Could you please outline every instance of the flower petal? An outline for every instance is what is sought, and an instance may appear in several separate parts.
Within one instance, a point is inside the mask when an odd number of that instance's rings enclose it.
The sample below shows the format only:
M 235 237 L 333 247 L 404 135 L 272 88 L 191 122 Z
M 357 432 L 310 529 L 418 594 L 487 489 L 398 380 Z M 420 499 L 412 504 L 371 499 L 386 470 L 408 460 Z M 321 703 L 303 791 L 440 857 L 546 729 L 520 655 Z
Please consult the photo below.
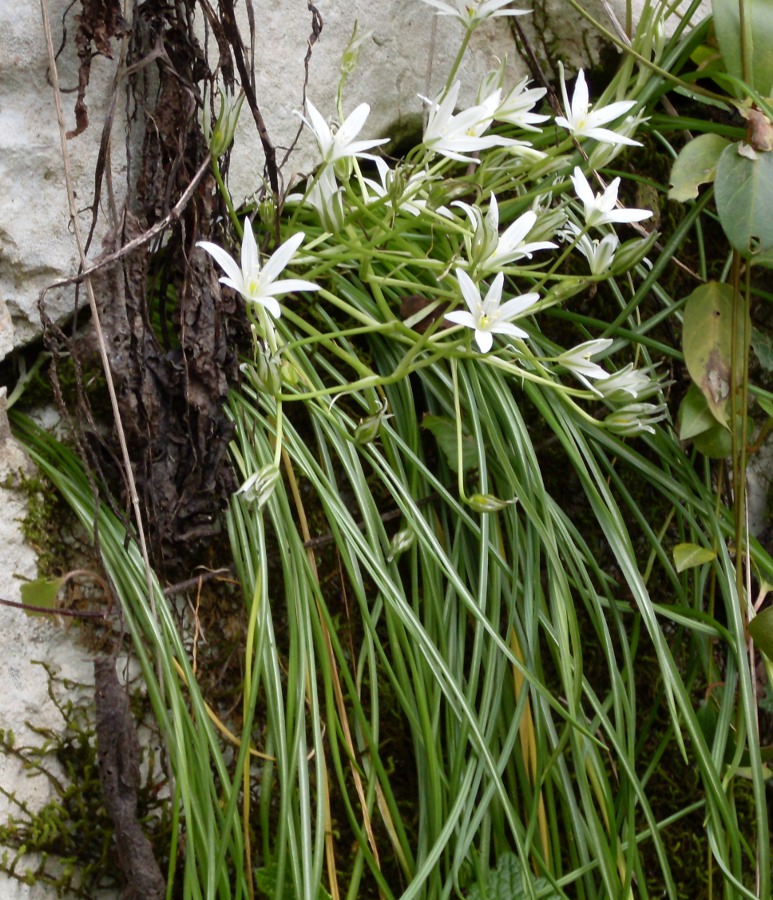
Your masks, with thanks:
M 232 287 L 238 291 L 242 290 L 243 282 L 242 271 L 234 260 L 224 249 L 213 243 L 205 241 L 199 241 L 196 246 L 200 247 L 211 255 L 228 277 Z
M 457 279 L 464 299 L 470 311 L 476 320 L 482 304 L 480 292 L 478 288 L 463 269 L 457 267 L 456 272 Z
M 539 294 L 535 292 L 531 292 L 511 299 L 502 304 L 500 310 L 500 322 L 507 322 L 522 314 L 526 310 L 535 304 L 539 299 Z
M 245 216 L 243 228 L 243 235 L 241 251 L 241 266 L 242 276 L 245 280 L 255 277 L 260 271 L 260 264 L 257 246 L 251 224 Z
M 262 281 L 264 285 L 274 281 L 286 267 L 305 238 L 305 232 L 296 232 L 275 250 L 269 259 L 265 263 L 262 273 Z
M 493 345 L 493 336 L 491 332 L 487 330 L 475 329 L 475 339 L 481 352 L 486 353 L 490 350 Z
M 586 116 L 588 112 L 589 100 L 589 93 L 583 69 L 580 69 L 577 74 L 571 105 L 571 115 L 575 122 Z

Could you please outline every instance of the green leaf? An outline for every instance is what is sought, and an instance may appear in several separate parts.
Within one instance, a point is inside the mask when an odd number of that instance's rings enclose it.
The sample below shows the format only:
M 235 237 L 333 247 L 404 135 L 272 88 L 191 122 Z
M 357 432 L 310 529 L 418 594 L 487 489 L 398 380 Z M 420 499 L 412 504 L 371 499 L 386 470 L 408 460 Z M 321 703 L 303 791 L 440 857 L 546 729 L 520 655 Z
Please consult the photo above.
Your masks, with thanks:
M 54 610 L 58 594 L 65 579 L 47 579 L 42 577 L 23 584 L 20 589 L 22 603 L 26 606 L 31 606 Z M 28 616 L 42 615 L 43 613 L 31 611 L 25 611 Z
M 757 397 L 757 402 L 760 407 L 769 417 L 773 418 L 773 401 L 765 397 Z
M 677 572 L 681 572 L 687 569 L 699 566 L 711 561 L 716 558 L 716 553 L 711 550 L 692 543 L 680 543 L 674 547 L 673 556 Z
M 689 388 L 680 405 L 678 416 L 679 440 L 684 441 L 692 439 L 696 436 L 717 427 L 717 421 L 709 409 L 706 398 L 694 382 Z
M 773 248 L 773 217 L 770 210 L 773 205 L 773 152 L 747 150 L 756 156 L 751 158 L 740 153 L 741 144 L 727 145 L 720 158 L 715 179 L 715 198 L 721 225 L 730 243 L 740 252 L 748 254 Z
M 719 159 L 723 151 L 728 145 L 728 141 L 719 135 L 708 133 L 699 136 L 692 140 L 682 149 L 673 166 L 671 174 L 671 187 L 668 193 L 668 199 L 683 202 L 698 196 L 698 189 L 701 184 L 713 182 L 715 178 Z
M 527 892 L 527 888 L 524 883 L 524 879 L 530 879 L 529 873 L 524 871 L 517 857 L 513 853 L 505 852 L 500 857 L 495 868 L 489 874 L 484 894 L 478 885 L 473 886 L 469 891 L 468 900 L 524 900 L 532 895 Z M 546 879 L 542 878 L 531 879 L 532 889 L 543 900 L 558 900 L 560 895 L 551 889 Z
M 451 418 L 434 415 L 425 415 L 422 421 L 423 426 L 432 432 L 446 458 L 448 465 L 455 473 L 458 469 L 458 461 L 456 424 Z M 465 473 L 478 466 L 478 455 L 476 442 L 470 434 L 462 434 L 462 466 Z
M 773 371 L 773 335 L 753 327 L 751 338 L 751 346 L 761 366 L 768 371 Z
M 727 403 L 731 389 L 731 362 L 734 336 L 733 325 L 733 289 L 728 285 L 714 281 L 698 287 L 689 297 L 685 306 L 683 322 L 683 348 L 685 360 L 690 376 L 706 398 L 708 408 L 718 423 L 727 427 Z M 736 358 L 740 364 L 744 357 L 743 334 L 751 332 L 749 328 L 738 327 L 735 331 Z M 738 385 L 738 375 L 734 382 Z
M 739 0 L 712 0 L 714 27 L 727 72 L 740 80 L 744 80 L 765 98 L 773 95 L 773 54 L 771 50 L 773 43 L 773 11 L 770 0 L 743 0 L 746 27 L 745 41 L 742 41 L 739 8 Z M 746 68 L 744 68 L 742 52 L 745 43 Z
M 704 456 L 710 459 L 722 459 L 731 455 L 732 451 L 732 436 L 729 430 L 723 426 L 716 424 L 714 427 L 697 435 L 692 439 L 695 449 Z
M 748 630 L 756 646 L 773 662 L 773 607 L 768 607 L 752 619 L 748 626 Z

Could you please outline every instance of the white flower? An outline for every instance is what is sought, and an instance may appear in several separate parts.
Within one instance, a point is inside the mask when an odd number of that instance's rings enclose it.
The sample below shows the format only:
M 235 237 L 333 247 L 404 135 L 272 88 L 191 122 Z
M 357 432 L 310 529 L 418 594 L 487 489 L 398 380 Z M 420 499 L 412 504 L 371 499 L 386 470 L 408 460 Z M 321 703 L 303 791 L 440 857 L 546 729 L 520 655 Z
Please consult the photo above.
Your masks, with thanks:
M 514 16 L 528 14 L 530 10 L 503 9 L 511 0 L 453 0 L 453 2 L 443 2 L 443 0 L 421 0 L 438 9 L 437 15 L 451 16 L 460 20 L 465 27 L 471 31 L 482 21 L 488 18 L 503 16 Z
M 604 351 L 614 342 L 610 339 L 596 339 L 587 341 L 559 355 L 555 360 L 568 369 L 584 384 L 590 389 L 595 390 L 588 379 L 605 379 L 609 377 L 609 373 L 597 364 L 591 361 L 591 357 Z
M 364 202 L 369 203 L 373 201 L 369 191 L 378 199 L 386 199 L 394 211 L 402 210 L 413 216 L 418 216 L 427 209 L 429 201 L 426 186 L 429 180 L 425 171 L 421 170 L 413 173 L 406 180 L 399 169 L 391 169 L 383 158 L 375 158 L 375 164 L 379 175 L 380 183 L 368 178 L 362 179 L 365 190 Z M 430 207 L 431 211 L 448 218 L 454 218 L 446 207 L 441 206 L 436 208 Z
M 579 167 L 575 167 L 571 178 L 577 196 L 584 204 L 584 217 L 587 227 L 597 227 L 604 224 L 637 222 L 652 216 L 652 212 L 648 210 L 616 208 L 618 188 L 620 183 L 620 177 L 615 178 L 607 187 L 602 194 L 594 194 L 592 188 Z
M 477 163 L 476 159 L 468 154 L 495 146 L 528 145 L 524 142 L 497 136 L 482 136 L 492 123 L 502 92 L 498 89 L 480 103 L 453 115 L 461 84 L 457 79 L 440 102 L 420 96 L 422 100 L 430 105 L 428 121 L 424 136 L 423 144 L 432 151 L 457 161 Z
M 550 116 L 529 112 L 533 107 L 547 92 L 545 88 L 537 88 L 526 90 L 529 76 L 525 77 L 501 99 L 495 113 L 495 119 L 513 124 L 525 130 L 536 132 L 541 130 L 535 125 L 548 120 Z
M 311 186 L 306 195 L 295 193 L 287 196 L 286 203 L 293 203 L 303 202 L 317 210 L 323 228 L 327 231 L 335 234 L 343 228 L 344 220 L 344 211 L 342 194 L 343 188 L 338 184 L 332 167 L 324 166 L 317 171 Z
M 303 232 L 298 232 L 278 247 L 262 268 L 257 247 L 250 222 L 245 217 L 241 255 L 241 268 L 227 252 L 217 245 L 202 240 L 196 244 L 209 253 L 226 273 L 226 277 L 220 278 L 220 282 L 229 286 L 241 294 L 246 301 L 263 307 L 275 318 L 281 317 L 281 308 L 274 296 L 297 290 L 319 290 L 318 286 L 311 282 L 298 279 L 277 280 L 278 275 L 282 272 L 298 249 L 305 236 Z
M 473 265 L 479 267 L 482 273 L 493 271 L 510 264 L 524 257 L 531 258 L 534 251 L 545 249 L 554 249 L 558 245 L 547 241 L 525 243 L 525 239 L 536 223 L 537 217 L 536 213 L 530 210 L 523 214 L 510 225 L 500 237 L 498 232 L 499 222 L 497 199 L 492 193 L 488 212 L 484 220 L 481 209 L 458 200 L 452 204 L 465 210 L 473 227 L 473 235 L 472 240 L 465 236 L 468 257 Z
M 568 239 L 576 242 L 576 248 L 586 257 L 592 275 L 600 275 L 607 271 L 613 262 L 615 253 L 619 245 L 619 237 L 614 233 L 607 234 L 600 240 L 590 238 L 588 234 L 583 232 L 573 223 L 569 221 L 565 235 Z
M 555 117 L 555 123 L 566 129 L 576 137 L 589 137 L 603 143 L 636 145 L 641 147 L 640 143 L 609 129 L 598 127 L 621 117 L 626 112 L 636 105 L 635 101 L 619 101 L 592 111 L 590 109 L 588 88 L 582 68 L 577 75 L 574 91 L 570 105 L 566 88 L 563 66 L 559 62 L 560 72 L 560 82 L 566 116 Z
M 602 395 L 609 400 L 621 400 L 626 394 L 633 399 L 642 399 L 656 393 L 661 387 L 660 382 L 650 376 L 650 371 L 635 368 L 630 362 L 628 365 L 598 382 L 596 386 Z
M 370 111 L 370 106 L 366 103 L 362 103 L 353 110 L 337 130 L 333 132 L 327 122 L 308 98 L 306 104 L 307 118 L 296 112 L 313 134 L 318 144 L 322 157 L 323 164 L 333 164 L 340 160 L 355 156 L 370 159 L 374 158 L 364 151 L 387 142 L 389 138 L 357 141 L 353 140 L 362 129 Z
M 538 293 L 528 293 L 502 303 L 501 299 L 504 277 L 503 273 L 499 273 L 488 290 L 485 299 L 481 299 L 480 290 L 462 269 L 457 269 L 456 273 L 460 288 L 468 310 L 456 311 L 446 314 L 445 318 L 457 324 L 474 329 L 475 339 L 481 352 L 486 353 L 493 347 L 493 334 L 503 334 L 517 338 L 527 338 L 528 334 L 511 322 L 539 299 Z
M 272 494 L 280 477 L 280 470 L 270 462 L 247 478 L 240 488 L 236 491 L 237 495 L 242 494 L 248 503 L 254 504 L 259 508 L 265 505 Z
M 608 430 L 622 436 L 633 436 L 643 431 L 655 433 L 654 425 L 667 417 L 668 411 L 665 404 L 639 403 L 631 403 L 611 413 L 604 419 L 604 423 Z

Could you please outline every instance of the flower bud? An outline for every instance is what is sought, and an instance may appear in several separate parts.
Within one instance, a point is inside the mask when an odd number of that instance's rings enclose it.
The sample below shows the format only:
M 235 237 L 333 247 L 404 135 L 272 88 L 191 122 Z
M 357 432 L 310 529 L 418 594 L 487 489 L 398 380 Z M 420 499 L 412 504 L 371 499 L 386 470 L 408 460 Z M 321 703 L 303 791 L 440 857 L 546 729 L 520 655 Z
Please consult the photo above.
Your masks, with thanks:
M 390 562 L 407 550 L 414 542 L 415 538 L 415 534 L 413 530 L 408 527 L 397 532 L 393 537 L 390 543 L 389 552 L 386 560 Z
M 490 513 L 497 512 L 510 505 L 517 503 L 517 497 L 506 501 L 498 498 L 491 494 L 476 493 L 467 498 L 467 502 L 470 507 L 477 512 L 482 513 Z
M 385 400 L 383 406 L 374 414 L 361 420 L 354 432 L 354 441 L 360 445 L 364 445 L 375 440 L 379 433 L 382 424 L 387 418 L 391 418 L 391 414 L 385 415 L 387 408 L 387 404 Z
M 272 463 L 264 466 L 246 480 L 236 493 L 243 495 L 246 503 L 255 504 L 260 508 L 267 502 L 274 490 L 280 476 L 279 468 Z

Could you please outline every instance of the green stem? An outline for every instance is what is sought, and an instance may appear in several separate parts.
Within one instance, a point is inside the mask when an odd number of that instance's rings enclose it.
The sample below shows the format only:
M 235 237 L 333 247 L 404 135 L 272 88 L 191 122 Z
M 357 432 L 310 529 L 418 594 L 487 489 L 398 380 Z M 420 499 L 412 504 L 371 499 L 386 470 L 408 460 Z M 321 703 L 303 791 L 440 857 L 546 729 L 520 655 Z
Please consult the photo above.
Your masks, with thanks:
M 243 237 L 243 229 L 234 208 L 230 194 L 224 182 L 217 158 L 213 156 L 211 161 L 212 169 L 219 190 L 224 200 L 230 218 L 240 239 Z

